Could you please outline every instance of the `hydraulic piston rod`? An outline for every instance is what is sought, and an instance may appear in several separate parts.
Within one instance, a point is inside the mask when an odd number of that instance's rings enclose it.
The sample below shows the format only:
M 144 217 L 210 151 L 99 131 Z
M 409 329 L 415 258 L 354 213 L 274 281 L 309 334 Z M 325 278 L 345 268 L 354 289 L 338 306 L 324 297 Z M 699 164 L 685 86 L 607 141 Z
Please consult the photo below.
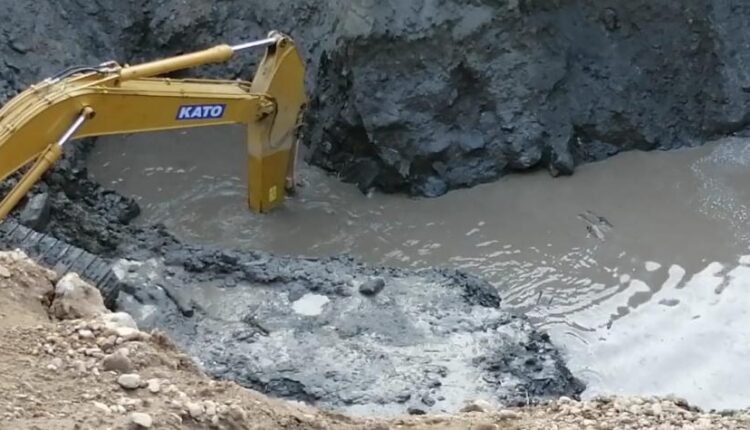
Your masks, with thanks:
M 268 38 L 246 43 L 231 46 L 231 49 L 235 52 L 246 49 L 254 48 L 263 47 L 269 46 L 274 44 L 278 41 L 280 37 L 276 36 L 268 37 Z
M 46 150 L 40 154 L 36 161 L 22 177 L 19 182 L 0 203 L 0 220 L 4 219 L 8 214 L 23 198 L 26 194 L 57 161 L 61 158 L 63 145 L 70 140 L 87 119 L 91 118 L 95 112 L 89 107 L 85 107 L 72 124 L 60 138 L 57 142 L 50 144 Z

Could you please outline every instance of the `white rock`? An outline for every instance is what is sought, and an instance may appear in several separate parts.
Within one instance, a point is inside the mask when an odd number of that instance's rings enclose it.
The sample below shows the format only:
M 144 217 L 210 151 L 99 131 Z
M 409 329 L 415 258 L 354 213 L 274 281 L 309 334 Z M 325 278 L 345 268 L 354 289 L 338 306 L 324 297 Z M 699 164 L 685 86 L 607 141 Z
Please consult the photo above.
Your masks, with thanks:
M 144 340 L 149 338 L 149 335 L 138 330 L 130 327 L 117 327 L 114 331 L 116 335 L 124 341 L 131 341 Z
M 124 312 L 116 312 L 102 315 L 101 319 L 104 323 L 106 328 L 113 330 L 119 327 L 126 327 L 134 329 L 138 328 L 136 323 L 132 317 L 128 314 Z
M 109 414 L 111 411 L 109 407 L 102 403 L 97 401 L 93 401 L 92 404 L 93 402 L 94 407 L 107 414 Z
M 150 415 L 145 413 L 135 412 L 129 413 L 129 422 L 133 424 L 139 428 L 151 428 L 153 421 Z
M 87 329 L 82 329 L 78 331 L 78 334 L 79 338 L 88 340 L 90 339 L 94 339 L 94 335 L 92 331 Z
M 172 384 L 168 384 L 164 391 L 166 393 L 171 393 L 179 391 L 176 386 Z
M 0 265 L 0 278 L 9 278 L 11 275 L 11 273 L 9 269 L 2 265 Z
M 116 403 L 125 407 L 138 406 L 142 403 L 142 400 L 137 398 L 123 397 L 117 400 L 119 401 Z
M 108 312 L 104 305 L 102 297 L 100 293 L 96 288 L 85 282 L 76 273 L 68 273 L 59 280 L 55 287 L 55 295 L 50 309 L 53 315 L 59 319 L 80 319 L 94 317 Z
M 47 367 L 50 370 L 56 371 L 63 367 L 63 361 L 60 357 L 55 357 Z
M 181 416 L 177 414 L 172 412 L 173 413 L 169 413 L 169 416 L 174 419 L 174 421 L 178 423 L 178 424 L 182 424 L 183 420 Z
M 614 408 L 617 412 L 620 412 L 627 411 L 631 405 L 631 401 L 627 399 L 623 398 L 616 398 L 613 404 Z
M 161 388 L 159 379 L 149 379 L 148 382 L 148 389 L 151 393 L 155 394 L 159 393 Z
M 198 420 L 202 417 L 204 412 L 203 407 L 201 404 L 194 402 L 188 402 L 186 406 L 189 414 L 193 419 Z
M 212 416 L 216 415 L 217 406 L 215 402 L 209 400 L 203 402 L 203 407 L 204 405 L 205 412 L 208 416 Z
M 126 389 L 136 389 L 140 387 L 141 379 L 138 374 L 123 374 L 118 377 L 117 381 L 120 386 Z

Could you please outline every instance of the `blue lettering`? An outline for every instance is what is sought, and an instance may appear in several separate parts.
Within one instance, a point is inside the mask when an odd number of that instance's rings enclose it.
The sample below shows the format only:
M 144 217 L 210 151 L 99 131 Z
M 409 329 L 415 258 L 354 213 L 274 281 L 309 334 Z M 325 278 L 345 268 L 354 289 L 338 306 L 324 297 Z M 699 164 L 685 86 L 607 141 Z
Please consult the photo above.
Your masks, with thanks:
M 207 105 L 183 105 L 179 106 L 176 117 L 177 120 L 188 120 L 211 119 L 217 119 L 223 117 L 225 109 L 225 105 L 221 104 L 211 104 Z

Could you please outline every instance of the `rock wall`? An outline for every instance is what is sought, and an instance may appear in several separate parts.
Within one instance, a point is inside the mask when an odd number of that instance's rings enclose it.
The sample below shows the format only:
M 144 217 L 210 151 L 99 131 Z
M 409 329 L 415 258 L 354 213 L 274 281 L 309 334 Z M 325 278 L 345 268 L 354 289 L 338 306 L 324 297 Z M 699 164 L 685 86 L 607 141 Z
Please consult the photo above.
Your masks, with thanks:
M 598 160 L 627 149 L 665 149 L 699 143 L 706 137 L 744 129 L 747 124 L 747 74 L 745 70 L 748 6 L 738 1 L 539 1 L 529 0 L 486 2 L 401 2 L 393 1 L 362 6 L 360 35 L 344 36 L 335 51 L 327 51 L 318 70 L 318 90 L 313 104 L 316 121 L 309 139 L 315 162 L 340 171 L 366 188 L 372 185 L 434 196 L 448 189 L 490 180 L 512 171 L 547 166 L 553 174 L 570 174 L 578 163 Z
M 262 37 L 269 28 L 285 31 L 297 38 L 307 62 L 310 105 L 305 138 L 311 161 L 366 189 L 373 187 L 433 196 L 455 188 L 492 180 L 513 171 L 547 166 L 553 174 L 570 174 L 577 164 L 601 159 L 626 149 L 665 149 L 701 143 L 705 138 L 744 130 L 748 122 L 748 21 L 750 6 L 738 0 L 634 1 L 612 0 L 504 0 L 500 1 L 412 0 L 247 1 L 153 0 L 90 2 L 75 0 L 24 2 L 1 0 L 0 19 L 17 23 L 0 34 L 0 90 L 7 95 L 67 65 L 82 62 L 94 63 L 113 58 L 132 61 L 201 48 L 221 41 L 235 42 Z M 248 78 L 257 56 L 245 54 L 228 65 L 201 69 L 198 74 Z

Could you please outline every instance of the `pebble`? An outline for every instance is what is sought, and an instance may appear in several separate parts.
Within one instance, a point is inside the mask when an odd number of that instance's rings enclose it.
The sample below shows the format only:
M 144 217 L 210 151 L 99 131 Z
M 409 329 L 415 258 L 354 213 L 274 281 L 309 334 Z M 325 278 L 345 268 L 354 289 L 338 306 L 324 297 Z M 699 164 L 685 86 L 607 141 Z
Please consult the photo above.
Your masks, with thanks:
M 460 411 L 465 413 L 472 412 L 486 412 L 492 407 L 487 401 L 483 400 L 476 400 L 464 406 Z
M 147 383 L 147 390 L 153 394 L 156 394 L 160 392 L 161 388 L 159 380 L 154 378 L 155 379 L 149 379 Z
M 504 410 L 500 410 L 497 414 L 498 419 L 505 420 L 513 420 L 521 418 L 520 414 L 514 411 L 505 409 Z
M 133 329 L 137 329 L 137 325 L 131 315 L 124 312 L 116 312 L 114 313 L 106 314 L 102 316 L 104 322 L 106 327 L 114 331 L 117 327 L 128 327 Z
M 404 403 L 408 401 L 411 397 L 411 393 L 407 392 L 409 391 L 405 391 L 403 392 L 402 392 L 396 396 L 396 401 L 399 403 Z
M 201 404 L 193 402 L 188 402 L 186 406 L 189 414 L 192 418 L 196 420 L 200 420 L 203 415 L 204 412 L 203 407 Z
M 2 265 L 0 265 L 0 278 L 9 278 L 11 275 L 9 269 Z
M 424 409 L 417 407 L 412 406 L 407 408 L 407 411 L 409 415 L 425 415 L 426 413 L 426 411 Z
M 60 357 L 55 357 L 47 367 L 50 370 L 56 371 L 60 369 L 63 365 L 63 361 Z
M 97 345 L 103 350 L 108 350 L 114 347 L 116 342 L 116 336 L 112 335 L 107 337 L 102 337 L 98 339 L 97 340 Z
M 365 282 L 359 287 L 359 291 L 362 295 L 369 296 L 373 296 L 378 294 L 384 289 L 385 285 L 385 281 L 381 278 L 375 278 L 369 280 Z
M 118 377 L 117 382 L 120 386 L 126 389 L 136 389 L 140 387 L 141 379 L 138 374 L 123 374 Z
M 129 358 L 121 351 L 117 351 L 104 357 L 102 361 L 102 366 L 103 370 L 108 371 L 114 371 L 122 373 L 132 372 L 133 366 Z
M 116 335 L 126 341 L 141 340 L 144 334 L 138 330 L 131 327 L 117 327 L 115 330 Z
M 118 399 L 117 404 L 127 407 L 132 406 L 137 406 L 141 404 L 142 403 L 141 399 L 136 398 L 124 397 L 120 397 L 122 398 Z
M 103 352 L 97 347 L 95 348 L 88 348 L 84 349 L 84 355 L 92 357 L 96 357 L 98 358 L 103 357 Z
M 175 420 L 174 421 L 178 423 L 178 424 L 182 424 L 183 422 L 183 420 L 181 416 L 175 413 L 172 412 L 167 415 Z
M 87 367 L 85 363 L 83 361 L 79 360 L 75 360 L 72 364 L 75 369 L 80 373 L 86 373 L 87 371 Z
M 212 416 L 216 415 L 217 410 L 217 406 L 215 402 L 208 400 L 210 401 L 204 401 L 203 404 L 205 411 L 205 412 L 208 416 Z
M 129 413 L 129 422 L 133 424 L 138 428 L 151 428 L 153 422 L 152 418 L 149 414 L 145 413 L 135 412 Z
M 106 405 L 102 403 L 97 401 L 93 401 L 93 406 L 98 409 L 107 414 L 108 414 L 111 412 L 110 408 Z
M 96 338 L 95 337 L 92 331 L 87 329 L 82 329 L 78 331 L 78 335 L 80 339 L 84 339 L 88 340 Z

